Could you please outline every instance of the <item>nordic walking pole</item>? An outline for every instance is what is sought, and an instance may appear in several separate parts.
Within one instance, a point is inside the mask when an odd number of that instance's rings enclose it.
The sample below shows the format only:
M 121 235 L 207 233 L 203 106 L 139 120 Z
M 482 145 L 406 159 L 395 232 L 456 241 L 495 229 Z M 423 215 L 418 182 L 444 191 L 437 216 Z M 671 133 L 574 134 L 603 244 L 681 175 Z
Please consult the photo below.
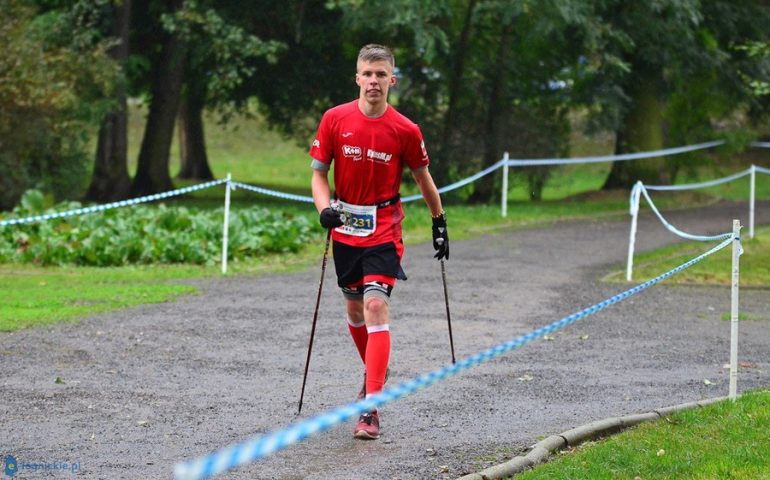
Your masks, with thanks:
M 323 258 L 322 264 L 322 268 L 316 305 L 314 315 L 310 338 L 307 356 L 301 393 L 298 410 L 298 416 L 301 412 L 301 411 L 306 383 L 314 336 L 318 314 L 323 284 L 327 262 L 328 254 L 331 238 L 331 229 L 329 229 L 327 235 Z
M 439 261 L 441 262 L 441 266 L 443 285 L 445 300 L 447 316 L 448 328 L 450 341 L 450 345 L 452 358 L 452 363 L 456 364 L 453 342 L 450 311 L 449 306 L 448 292 L 447 290 L 446 273 L 444 260 L 443 258 Z M 442 237 L 436 240 L 439 245 L 443 244 L 444 240 Z

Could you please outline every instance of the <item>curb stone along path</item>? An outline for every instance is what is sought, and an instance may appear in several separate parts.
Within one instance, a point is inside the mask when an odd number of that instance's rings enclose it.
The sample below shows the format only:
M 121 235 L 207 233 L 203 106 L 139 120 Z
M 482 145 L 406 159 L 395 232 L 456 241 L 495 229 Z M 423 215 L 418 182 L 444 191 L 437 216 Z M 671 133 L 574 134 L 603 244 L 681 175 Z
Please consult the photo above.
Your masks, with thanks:
M 618 417 L 612 417 L 580 426 L 557 435 L 553 435 L 527 449 L 527 453 L 516 457 L 505 463 L 488 468 L 478 473 L 462 476 L 456 480 L 502 480 L 524 472 L 547 461 L 551 455 L 563 449 L 577 446 L 585 442 L 599 438 L 605 438 L 644 422 L 659 420 L 675 413 L 694 409 L 729 399 L 729 397 L 720 397 L 694 402 L 689 402 L 674 406 L 657 409 L 647 413 Z
M 201 292 L 169 303 L 132 308 L 68 323 L 0 334 L 0 454 L 12 455 L 20 462 L 81 462 L 78 480 L 169 480 L 175 464 L 286 426 L 353 401 L 361 386 L 362 365 L 348 332 L 343 303 L 335 282 L 333 268 L 327 268 L 312 356 L 302 412 L 296 415 L 319 280 L 320 258 L 315 266 L 301 272 L 193 280 Z M 648 289 L 538 341 L 381 408 L 382 438 L 374 443 L 353 440 L 354 420 L 220 476 L 216 480 L 450 480 L 504 462 L 543 435 L 549 436 L 589 422 L 727 394 L 730 325 L 719 318 L 731 307 L 728 287 L 693 288 L 661 285 Z M 458 361 L 527 333 L 626 290 L 628 285 L 598 282 L 609 269 L 625 267 L 630 221 L 604 218 L 595 221 L 567 222 L 543 228 L 506 232 L 453 243 L 451 260 L 446 263 L 455 351 Z M 410 280 L 397 284 L 391 303 L 391 386 L 451 363 L 440 265 L 429 243 L 407 246 L 403 266 Z M 739 361 L 757 365 L 739 372 L 738 392 L 770 384 L 767 347 L 770 343 L 770 304 L 767 291 L 741 291 L 741 313 L 758 320 L 741 324 Z M 747 223 L 747 204 L 724 203 L 690 211 L 663 212 L 668 221 L 687 232 L 716 235 L 730 230 L 733 217 Z M 636 249 L 643 251 L 680 242 L 651 215 L 641 215 Z M 757 225 L 770 225 L 770 201 L 757 207 Z M 43 287 L 30 294 L 45 295 Z

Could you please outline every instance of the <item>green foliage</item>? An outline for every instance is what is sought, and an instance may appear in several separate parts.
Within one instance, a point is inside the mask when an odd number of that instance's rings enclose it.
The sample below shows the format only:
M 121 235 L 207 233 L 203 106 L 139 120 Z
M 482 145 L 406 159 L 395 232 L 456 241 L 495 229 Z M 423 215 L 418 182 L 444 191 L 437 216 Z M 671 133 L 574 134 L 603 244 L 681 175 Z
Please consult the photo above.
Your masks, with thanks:
M 159 263 L 186 263 L 212 265 L 221 258 L 223 230 L 223 209 L 203 210 L 161 204 L 157 206 L 142 205 L 4 228 L 0 237 L 0 262 L 29 263 L 44 265 L 61 265 L 110 266 Z M 252 208 L 231 210 L 228 250 L 228 258 L 241 259 L 272 253 L 298 252 L 311 240 L 319 235 L 320 229 L 305 216 L 293 216 L 271 213 L 268 209 Z M 46 208 L 46 200 L 41 192 L 32 190 L 26 193 L 9 218 L 18 218 L 81 208 L 78 202 L 61 203 L 53 208 Z
M 213 8 L 214 2 L 187 0 L 181 9 L 171 14 L 163 14 L 160 19 L 166 32 L 179 33 L 181 38 L 188 46 L 188 56 L 186 82 L 189 88 L 202 88 L 208 93 L 207 104 L 209 108 L 216 109 L 225 122 L 235 114 L 243 114 L 248 112 L 246 102 L 232 102 L 234 93 L 242 84 L 245 78 L 253 76 L 257 70 L 250 59 L 264 57 L 268 63 L 276 64 L 279 53 L 285 50 L 285 43 L 273 40 L 264 41 L 228 19 Z
M 79 194 L 87 171 L 87 127 L 98 123 L 102 114 L 110 107 L 105 99 L 118 77 L 118 69 L 107 56 L 108 43 L 94 40 L 89 26 L 70 15 L 52 12 L 37 17 L 33 2 L 26 0 L 0 0 L 0 82 L 0 208 L 11 208 L 25 190 L 32 187 L 41 187 L 61 198 Z
M 770 44 L 766 42 L 754 41 L 750 41 L 745 44 L 733 47 L 737 51 L 745 51 L 749 59 L 754 59 L 755 68 L 753 72 L 749 74 L 739 71 L 739 74 L 747 87 L 755 97 L 770 96 L 770 83 L 767 79 L 768 70 L 770 70 Z M 758 76 L 756 72 L 757 70 L 761 71 L 765 74 L 764 78 Z

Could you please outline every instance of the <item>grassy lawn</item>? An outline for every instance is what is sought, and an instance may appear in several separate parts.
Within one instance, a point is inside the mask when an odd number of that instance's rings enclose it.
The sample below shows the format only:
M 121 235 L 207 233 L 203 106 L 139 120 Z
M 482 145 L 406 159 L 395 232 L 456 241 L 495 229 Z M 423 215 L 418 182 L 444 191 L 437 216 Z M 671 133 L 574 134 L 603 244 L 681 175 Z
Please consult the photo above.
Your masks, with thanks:
M 721 242 L 706 243 L 702 242 L 687 242 L 656 250 L 637 254 L 634 259 L 633 276 L 635 281 L 648 280 L 668 271 L 704 253 Z M 755 229 L 755 238 L 749 238 L 747 228 L 742 232 L 741 243 L 745 252 L 740 258 L 739 283 L 743 286 L 770 286 L 770 229 L 765 228 Z M 732 246 L 727 246 L 718 252 L 665 280 L 660 283 L 689 284 L 713 284 L 730 285 L 732 278 Z M 625 269 L 611 272 L 607 278 L 613 281 L 625 281 Z
M 642 424 L 628 431 L 599 442 L 591 442 L 561 453 L 552 461 L 515 477 L 519 480 L 616 480 L 620 479 L 639 480 L 670 479 L 706 480 L 728 479 L 745 480 L 770 480 L 770 389 L 762 389 L 746 393 L 734 403 L 727 401 L 672 415 L 666 420 Z

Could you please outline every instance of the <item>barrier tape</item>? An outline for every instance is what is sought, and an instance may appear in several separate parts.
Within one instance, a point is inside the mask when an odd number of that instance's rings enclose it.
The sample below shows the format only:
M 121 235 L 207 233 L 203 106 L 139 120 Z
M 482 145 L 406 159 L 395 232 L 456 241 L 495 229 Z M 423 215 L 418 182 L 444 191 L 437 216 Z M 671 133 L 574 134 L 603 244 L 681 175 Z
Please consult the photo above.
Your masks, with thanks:
M 703 188 L 717 185 L 729 182 L 747 175 L 751 175 L 751 168 L 724 178 L 706 182 L 683 185 L 662 185 L 655 186 L 645 185 L 645 189 L 652 190 L 666 191 L 685 190 Z
M 0 227 L 11 225 L 15 225 L 29 223 L 36 221 L 53 219 L 66 217 L 101 211 L 138 204 L 179 195 L 225 183 L 228 181 L 223 179 L 162 193 L 116 202 L 73 210 L 23 218 L 6 220 L 0 220 Z
M 307 202 L 313 203 L 314 201 L 312 197 L 297 195 L 267 189 L 237 182 L 230 182 L 230 187 L 233 191 L 237 188 L 241 188 L 266 195 L 274 196 L 285 199 Z
M 755 171 L 761 172 L 764 173 L 770 174 L 770 169 L 755 166 Z
M 732 236 L 732 232 L 714 236 L 700 236 L 688 234 L 677 229 L 672 225 L 667 222 L 654 204 L 649 196 L 645 187 L 641 182 L 637 182 L 632 189 L 631 196 L 631 210 L 630 214 L 633 216 L 636 212 L 638 207 L 638 199 L 639 193 L 643 194 L 651 208 L 668 230 L 673 233 L 687 239 L 697 241 L 711 241 L 724 239 Z
M 751 142 L 749 145 L 753 147 L 768 148 L 770 148 L 770 142 Z
M 438 193 L 444 193 L 459 188 L 468 184 L 490 173 L 504 165 L 505 160 L 501 160 L 493 165 L 465 179 L 449 185 L 438 189 Z M 402 202 L 408 202 L 422 198 L 421 194 L 413 195 L 402 198 Z
M 645 152 L 607 156 L 601 156 L 565 159 L 551 158 L 553 159 L 515 159 L 507 161 L 509 166 L 560 165 L 565 164 L 606 162 L 630 160 L 671 155 L 709 148 L 724 144 L 725 140 L 719 140 L 688 146 Z
M 336 408 L 280 430 L 264 434 L 197 459 L 176 464 L 174 476 L 176 480 L 198 480 L 208 478 L 223 472 L 252 462 L 346 421 L 353 419 L 362 414 L 416 392 L 452 376 L 493 359 L 599 311 L 655 284 L 696 263 L 727 246 L 734 240 L 731 233 L 730 238 L 703 254 L 655 278 L 604 301 L 571 315 L 540 329 L 453 364 L 397 385 L 367 399 Z

